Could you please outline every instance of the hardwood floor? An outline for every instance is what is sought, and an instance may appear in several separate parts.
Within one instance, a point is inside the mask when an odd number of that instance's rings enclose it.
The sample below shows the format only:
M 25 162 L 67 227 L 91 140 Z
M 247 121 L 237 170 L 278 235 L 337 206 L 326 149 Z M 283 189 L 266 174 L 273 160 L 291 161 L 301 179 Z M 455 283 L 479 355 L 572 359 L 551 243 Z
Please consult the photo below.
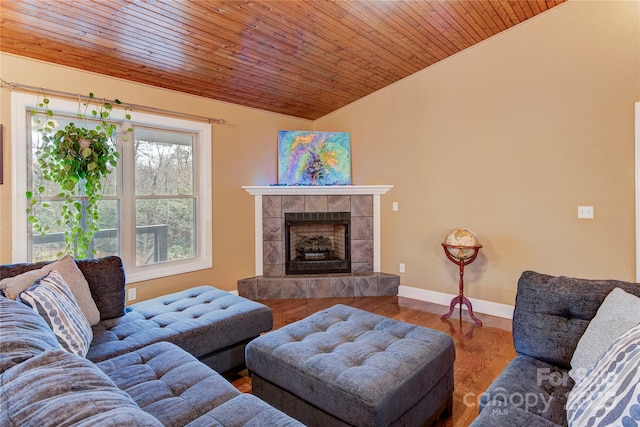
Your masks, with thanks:
M 437 422 L 436 427 L 461 427 L 468 426 L 478 414 L 478 400 L 489 385 L 515 356 L 511 331 L 511 320 L 480 314 L 476 315 L 483 323 L 483 327 L 477 327 L 463 310 L 461 321 L 458 308 L 450 319 L 443 321 L 439 317 L 448 311 L 448 307 L 401 297 L 360 297 L 356 298 L 327 298 L 319 299 L 271 300 L 259 301 L 272 308 L 274 317 L 274 330 L 301 319 L 320 310 L 328 308 L 339 303 L 352 306 L 394 319 L 438 330 L 450 334 L 454 339 L 456 351 L 454 370 L 455 385 L 452 415 L 448 418 Z M 241 392 L 251 392 L 251 380 L 245 371 L 230 379 Z

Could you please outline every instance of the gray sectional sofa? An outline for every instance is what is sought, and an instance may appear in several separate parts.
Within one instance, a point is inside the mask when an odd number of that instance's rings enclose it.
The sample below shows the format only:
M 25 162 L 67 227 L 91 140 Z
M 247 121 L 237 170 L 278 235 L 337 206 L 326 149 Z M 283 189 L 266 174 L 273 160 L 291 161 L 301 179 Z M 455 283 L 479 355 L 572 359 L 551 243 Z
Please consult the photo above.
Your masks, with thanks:
M 640 285 L 616 280 L 592 280 L 546 275 L 526 270 L 519 278 L 513 322 L 513 337 L 517 356 L 485 392 L 480 401 L 480 413 L 471 427 L 564 426 L 568 425 L 565 407 L 568 394 L 575 384 L 569 373 L 574 352 L 581 338 L 605 299 L 614 288 L 619 288 L 632 295 L 640 296 Z
M 0 295 L 0 421 L 7 426 L 111 425 L 116 426 L 261 426 L 265 425 L 298 426 L 302 424 L 252 395 L 241 393 L 219 373 L 244 365 L 244 346 L 253 338 L 272 327 L 272 313 L 268 307 L 209 286 L 202 286 L 124 307 L 124 273 L 120 258 L 110 257 L 97 260 L 77 260 L 76 264 L 86 279 L 100 315 L 100 321 L 92 327 L 93 337 L 86 358 L 64 350 L 51 328 L 38 313 L 23 303 Z M 44 263 L 0 266 L 0 280 L 43 267 Z

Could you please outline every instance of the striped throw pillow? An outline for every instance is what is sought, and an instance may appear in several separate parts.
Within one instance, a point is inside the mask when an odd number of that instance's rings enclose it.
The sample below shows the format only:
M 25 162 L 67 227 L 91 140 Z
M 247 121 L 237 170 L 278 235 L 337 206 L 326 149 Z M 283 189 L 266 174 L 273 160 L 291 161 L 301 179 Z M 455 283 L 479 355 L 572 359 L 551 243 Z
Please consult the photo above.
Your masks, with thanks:
M 59 272 L 53 270 L 45 276 L 35 281 L 27 290 L 20 292 L 18 299 L 25 304 L 33 309 L 44 318 L 56 336 L 58 341 L 66 351 L 85 357 L 93 337 L 91 327 L 64 279 Z
M 579 380 L 569 394 L 566 406 L 568 423 L 569 427 L 603 425 L 636 426 L 640 425 L 640 323 L 620 335 L 581 380 Z

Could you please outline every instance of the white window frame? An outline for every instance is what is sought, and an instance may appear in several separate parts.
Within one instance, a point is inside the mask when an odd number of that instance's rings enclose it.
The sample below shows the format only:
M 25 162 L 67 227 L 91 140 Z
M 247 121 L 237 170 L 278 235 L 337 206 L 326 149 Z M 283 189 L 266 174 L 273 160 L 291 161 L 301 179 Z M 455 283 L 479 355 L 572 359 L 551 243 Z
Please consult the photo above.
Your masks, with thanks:
M 131 283 L 211 268 L 212 264 L 212 235 L 211 160 L 211 124 L 134 111 L 132 125 L 140 125 L 192 133 L 196 134 L 193 150 L 194 166 L 194 193 L 196 197 L 196 257 L 183 260 L 169 261 L 145 266 L 135 266 L 135 222 L 133 212 L 125 206 L 120 207 L 120 252 L 126 272 L 127 283 Z M 26 162 L 29 142 L 27 138 L 27 112 L 34 109 L 38 101 L 38 95 L 14 92 L 11 99 L 12 125 L 12 258 L 14 263 L 28 261 L 30 248 L 27 233 L 27 196 L 28 170 Z M 51 101 L 50 106 L 55 112 L 77 114 L 78 102 L 48 97 Z M 122 205 L 133 202 L 133 185 L 122 185 L 122 181 L 132 181 L 126 178 L 117 180 L 122 189 Z M 120 141 L 121 161 L 132 162 L 132 143 Z M 113 109 L 110 116 L 115 120 L 124 120 L 125 110 Z
M 636 245 L 636 282 L 640 282 L 640 102 L 636 102 L 634 110 L 635 120 L 635 190 L 635 233 L 636 237 L 635 241 Z

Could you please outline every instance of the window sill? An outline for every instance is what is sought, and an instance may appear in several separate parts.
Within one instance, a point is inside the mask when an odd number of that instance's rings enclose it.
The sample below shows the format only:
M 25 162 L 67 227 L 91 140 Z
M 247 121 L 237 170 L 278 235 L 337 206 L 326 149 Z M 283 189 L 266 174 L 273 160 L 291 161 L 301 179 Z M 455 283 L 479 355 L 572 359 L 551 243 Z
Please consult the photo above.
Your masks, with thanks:
M 177 261 L 162 263 L 141 267 L 128 268 L 125 266 L 127 284 L 150 280 L 207 269 L 212 267 L 212 261 L 210 257 L 202 257 L 196 259 L 184 261 Z

